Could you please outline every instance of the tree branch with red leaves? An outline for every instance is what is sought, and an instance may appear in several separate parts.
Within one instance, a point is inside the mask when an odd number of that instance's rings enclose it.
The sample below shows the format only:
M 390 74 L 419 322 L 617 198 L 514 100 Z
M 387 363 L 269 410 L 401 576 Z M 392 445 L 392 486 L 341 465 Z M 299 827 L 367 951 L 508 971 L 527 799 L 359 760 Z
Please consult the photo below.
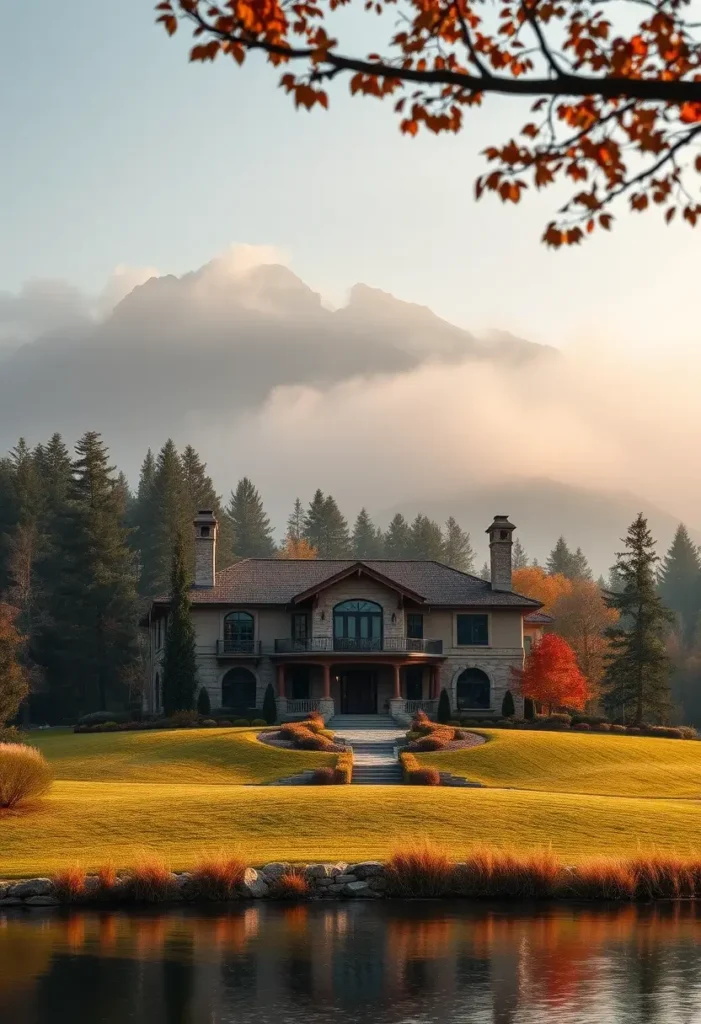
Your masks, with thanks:
M 350 54 L 331 33 L 335 14 L 353 0 L 167 0 L 157 4 L 158 19 L 172 36 L 183 21 L 191 25 L 196 41 L 189 56 L 195 62 L 227 57 L 242 65 L 249 52 L 262 51 L 274 68 L 285 68 L 278 83 L 305 109 L 330 105 L 324 82 L 346 74 L 351 93 L 384 98 L 392 95 L 402 132 L 414 136 L 421 130 L 456 133 L 463 129 L 466 112 L 492 94 L 536 99 L 518 138 L 488 148 L 483 155 L 495 166 L 476 180 L 476 196 L 494 192 L 503 202 L 518 203 L 529 188 L 542 189 L 564 180 L 573 192 L 544 230 L 543 239 L 551 247 L 576 244 L 597 228 L 610 229 L 614 217 L 609 208 L 626 197 L 631 209 L 641 212 L 657 204 L 669 224 L 678 212 L 693 227 L 701 215 L 701 194 L 695 173 L 701 172 L 701 26 L 688 17 L 692 0 L 502 0 L 495 6 L 476 0 L 362 0 L 365 13 L 397 12 L 397 25 L 384 54 Z M 622 32 L 622 22 L 631 22 L 633 30 Z

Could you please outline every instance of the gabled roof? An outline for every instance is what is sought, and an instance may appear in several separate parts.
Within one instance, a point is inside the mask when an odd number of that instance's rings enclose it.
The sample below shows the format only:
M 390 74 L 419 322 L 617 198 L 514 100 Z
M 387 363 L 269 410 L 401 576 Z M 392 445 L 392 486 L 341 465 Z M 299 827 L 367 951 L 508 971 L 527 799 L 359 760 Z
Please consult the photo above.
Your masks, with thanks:
M 242 560 L 217 573 L 215 587 L 191 588 L 191 602 L 196 605 L 268 605 L 287 606 L 302 600 L 305 594 L 311 595 L 335 578 L 343 578 L 344 573 L 365 570 L 369 576 L 386 581 L 388 586 L 400 591 L 420 605 L 453 607 L 457 606 L 495 608 L 508 607 L 534 611 L 541 607 L 540 602 L 509 591 L 493 591 L 488 582 L 435 561 L 425 560 L 395 560 L 373 559 L 352 560 L 320 559 L 310 560 L 249 558 Z M 162 595 L 153 604 L 168 603 L 168 595 Z
M 412 600 L 421 603 L 426 603 L 423 595 L 403 585 L 377 569 L 371 564 L 359 560 L 334 573 L 323 580 L 314 584 L 298 594 L 293 599 L 293 603 L 300 603 L 314 596 L 325 589 L 343 580 L 355 575 L 364 575 L 393 589 Z
M 554 617 L 546 613 L 540 611 L 536 611 L 529 614 L 525 617 L 525 622 L 532 624 L 541 624 L 545 625 L 553 623 L 555 621 Z

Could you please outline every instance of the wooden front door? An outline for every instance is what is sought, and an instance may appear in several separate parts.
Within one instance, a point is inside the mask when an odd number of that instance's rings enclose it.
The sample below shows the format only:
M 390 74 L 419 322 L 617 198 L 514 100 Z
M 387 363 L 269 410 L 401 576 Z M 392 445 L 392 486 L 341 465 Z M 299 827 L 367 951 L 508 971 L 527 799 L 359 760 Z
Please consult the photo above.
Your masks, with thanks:
M 377 680 L 375 671 L 356 670 L 341 674 L 341 711 L 345 714 L 377 714 Z

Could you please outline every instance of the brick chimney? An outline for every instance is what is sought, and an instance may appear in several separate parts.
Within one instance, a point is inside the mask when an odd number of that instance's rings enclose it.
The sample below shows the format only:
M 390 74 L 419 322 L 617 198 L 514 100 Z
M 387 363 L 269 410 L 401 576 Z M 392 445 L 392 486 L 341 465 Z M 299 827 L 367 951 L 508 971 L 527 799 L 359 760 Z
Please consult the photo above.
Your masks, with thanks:
M 216 541 L 218 524 L 212 510 L 199 510 L 193 521 L 195 538 L 195 561 L 194 586 L 204 588 L 214 587 L 216 580 Z
M 516 527 L 509 522 L 508 515 L 496 515 L 492 524 L 486 531 L 489 536 L 491 579 L 491 589 L 497 591 L 512 591 L 512 534 Z

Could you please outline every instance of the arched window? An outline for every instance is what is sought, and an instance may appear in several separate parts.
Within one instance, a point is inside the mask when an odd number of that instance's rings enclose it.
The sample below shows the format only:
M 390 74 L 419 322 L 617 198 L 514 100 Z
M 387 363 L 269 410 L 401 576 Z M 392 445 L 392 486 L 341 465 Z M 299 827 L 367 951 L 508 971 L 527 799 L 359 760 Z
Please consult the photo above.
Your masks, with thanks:
M 161 703 L 160 684 L 160 677 L 159 673 L 156 673 L 154 685 L 154 711 L 159 711 Z
M 488 677 L 481 669 L 471 668 L 462 672 L 457 681 L 457 706 L 459 710 L 487 710 L 491 708 L 490 691 L 490 682 Z
M 382 650 L 382 607 L 375 602 L 363 600 L 349 600 L 334 606 L 334 649 L 339 650 Z
M 241 611 L 235 611 L 226 615 L 224 622 L 224 650 L 232 652 L 252 653 L 254 649 L 254 620 L 252 614 Z
M 256 708 L 256 679 L 252 672 L 247 669 L 239 667 L 232 669 L 226 673 L 222 680 L 222 707 L 232 709 L 243 714 Z

